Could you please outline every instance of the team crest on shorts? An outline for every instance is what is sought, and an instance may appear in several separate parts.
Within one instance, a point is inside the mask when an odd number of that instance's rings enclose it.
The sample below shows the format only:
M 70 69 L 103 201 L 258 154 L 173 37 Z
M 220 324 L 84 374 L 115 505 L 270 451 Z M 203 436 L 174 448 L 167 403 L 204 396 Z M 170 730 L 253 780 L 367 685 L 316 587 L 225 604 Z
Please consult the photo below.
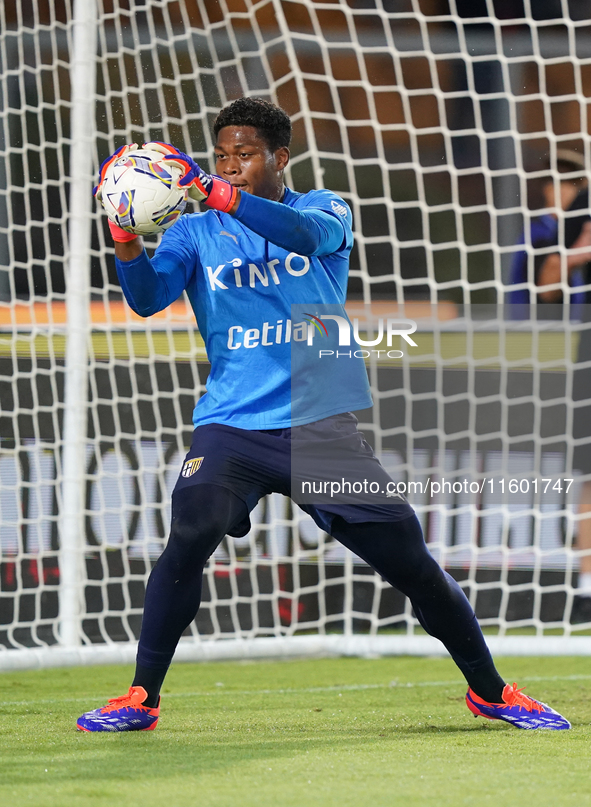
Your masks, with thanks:
M 199 457 L 188 460 L 185 462 L 181 472 L 181 476 L 186 478 L 191 476 L 198 471 L 201 466 L 204 457 Z

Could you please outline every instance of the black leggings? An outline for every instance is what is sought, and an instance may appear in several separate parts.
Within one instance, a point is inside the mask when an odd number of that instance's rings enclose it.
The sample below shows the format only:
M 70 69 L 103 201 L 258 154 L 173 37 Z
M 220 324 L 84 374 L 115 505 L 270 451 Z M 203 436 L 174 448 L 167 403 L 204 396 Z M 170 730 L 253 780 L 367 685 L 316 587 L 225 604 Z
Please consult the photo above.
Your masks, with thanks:
M 497 673 L 473 611 L 461 588 L 437 563 L 428 551 L 416 516 L 394 523 L 375 522 L 351 524 L 338 515 L 333 522 L 332 535 L 370 565 L 388 582 L 409 597 L 418 620 L 427 633 L 441 640 L 471 686 L 489 701 L 503 683 Z M 164 671 L 168 668 L 181 635 L 197 614 L 201 599 L 203 568 L 227 532 L 247 515 L 246 506 L 235 494 L 220 486 L 204 484 L 176 491 L 173 495 L 173 517 L 169 541 L 148 581 L 137 661 L 141 667 Z

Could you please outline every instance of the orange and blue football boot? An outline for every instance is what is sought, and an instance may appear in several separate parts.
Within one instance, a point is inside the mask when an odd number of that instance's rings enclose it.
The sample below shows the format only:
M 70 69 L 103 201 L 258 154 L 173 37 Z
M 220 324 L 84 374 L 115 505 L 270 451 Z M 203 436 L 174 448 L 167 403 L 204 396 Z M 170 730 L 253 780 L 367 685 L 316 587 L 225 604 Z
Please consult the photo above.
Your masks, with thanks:
M 126 695 L 108 701 L 106 706 L 83 714 L 77 721 L 77 729 L 86 732 L 146 731 L 155 729 L 159 719 L 160 699 L 156 708 L 150 708 L 143 705 L 143 701 L 147 698 L 147 692 L 141 686 L 132 686 Z
M 508 722 L 518 728 L 525 729 L 563 730 L 572 728 L 569 721 L 547 705 L 524 694 L 515 683 L 511 686 L 506 685 L 502 692 L 503 703 L 492 703 L 486 702 L 469 689 L 466 696 L 466 704 L 475 717 L 481 716 L 492 720 L 496 719 Z

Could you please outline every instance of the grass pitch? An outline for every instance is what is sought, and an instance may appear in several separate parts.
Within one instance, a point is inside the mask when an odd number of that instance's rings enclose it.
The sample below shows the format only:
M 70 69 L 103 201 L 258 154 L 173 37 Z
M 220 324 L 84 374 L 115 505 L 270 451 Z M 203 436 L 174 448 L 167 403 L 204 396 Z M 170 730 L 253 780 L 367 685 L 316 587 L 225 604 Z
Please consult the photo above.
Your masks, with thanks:
M 505 724 L 473 718 L 463 703 L 465 687 L 453 663 L 445 659 L 390 658 L 373 660 L 345 659 L 237 664 L 175 665 L 166 679 L 160 723 L 154 732 L 99 734 L 76 733 L 75 722 L 79 714 L 127 691 L 132 669 L 124 667 L 75 668 L 0 675 L 0 804 L 9 806 L 67 807 L 71 805 L 133 807 L 325 807 L 464 805 L 561 805 L 591 805 L 589 746 L 591 739 L 591 668 L 586 658 L 501 659 L 498 665 L 502 674 L 569 717 L 574 729 L 561 732 L 519 731 Z

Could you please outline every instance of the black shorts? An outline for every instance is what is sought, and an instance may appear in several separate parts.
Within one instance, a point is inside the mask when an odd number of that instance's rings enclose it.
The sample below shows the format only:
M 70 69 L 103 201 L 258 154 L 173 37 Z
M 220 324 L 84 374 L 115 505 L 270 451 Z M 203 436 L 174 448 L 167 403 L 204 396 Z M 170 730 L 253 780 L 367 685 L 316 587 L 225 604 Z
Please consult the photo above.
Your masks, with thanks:
M 185 458 L 174 492 L 200 484 L 215 484 L 230 490 L 243 501 L 250 513 L 263 496 L 275 492 L 291 497 L 324 530 L 330 533 L 333 519 L 337 514 L 350 523 L 401 521 L 413 515 L 414 511 L 403 496 L 395 491 L 395 485 L 357 428 L 357 419 L 350 413 L 343 413 L 303 426 L 271 430 L 246 430 L 220 424 L 206 424 L 195 429 L 191 447 Z M 229 534 L 238 538 L 250 531 L 250 518 L 246 519 Z M 337 485 L 343 490 L 335 493 Z

